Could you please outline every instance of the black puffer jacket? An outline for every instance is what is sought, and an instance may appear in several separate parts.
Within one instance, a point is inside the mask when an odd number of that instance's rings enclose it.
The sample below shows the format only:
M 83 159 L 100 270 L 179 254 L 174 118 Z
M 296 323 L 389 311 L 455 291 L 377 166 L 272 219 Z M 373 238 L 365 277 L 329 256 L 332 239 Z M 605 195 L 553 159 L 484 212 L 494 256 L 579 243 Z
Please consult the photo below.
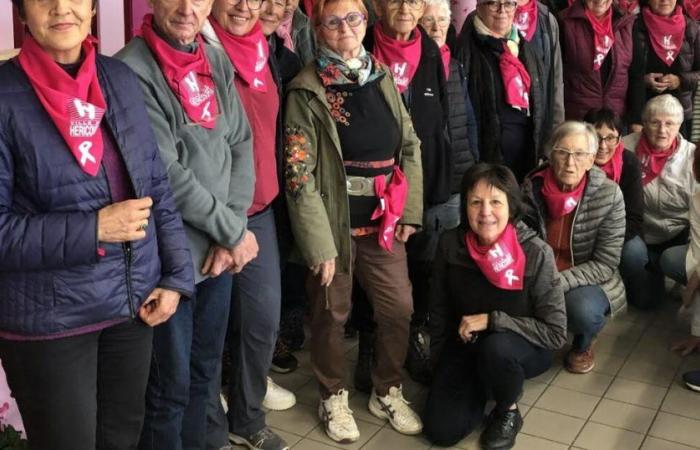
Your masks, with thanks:
M 474 14 L 468 18 L 458 39 L 456 56 L 464 65 L 468 83 L 468 89 L 478 122 L 479 161 L 498 163 L 504 162 L 501 147 L 501 120 L 498 106 L 504 102 L 503 86 L 497 58 L 491 45 L 484 36 L 478 35 L 474 27 Z M 532 134 L 535 152 L 531 167 L 536 166 L 542 154 L 546 136 L 545 123 L 546 111 L 543 92 L 543 68 L 531 44 L 521 38 L 519 59 L 523 62 L 531 78 L 530 99 L 530 111 L 533 128 Z
M 448 117 L 449 111 L 445 75 L 439 50 L 436 44 L 419 25 L 417 29 L 421 34 L 421 55 L 418 68 L 409 86 L 402 95 L 406 107 L 409 113 L 417 135 L 421 142 L 421 152 L 423 172 L 423 193 L 426 206 L 441 204 L 448 200 L 451 194 L 450 182 L 452 174 L 453 156 L 448 133 Z M 374 48 L 373 27 L 368 27 L 363 44 L 368 51 L 373 52 Z
M 465 76 L 463 67 L 459 61 L 453 58 L 450 62 L 450 70 L 447 82 L 447 89 L 449 104 L 449 114 L 448 121 L 453 157 L 453 161 L 451 181 L 451 194 L 459 193 L 462 178 L 467 169 L 478 161 L 478 143 L 476 119 L 467 88 L 467 80 Z

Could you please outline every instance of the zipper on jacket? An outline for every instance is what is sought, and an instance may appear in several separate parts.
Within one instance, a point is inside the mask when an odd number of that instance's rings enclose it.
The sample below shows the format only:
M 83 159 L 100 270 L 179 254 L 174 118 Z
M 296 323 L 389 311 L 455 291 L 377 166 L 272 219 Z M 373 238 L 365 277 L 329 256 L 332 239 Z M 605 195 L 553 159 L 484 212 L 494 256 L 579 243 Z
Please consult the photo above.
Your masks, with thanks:
M 572 222 L 569 239 L 570 239 L 570 245 L 571 263 L 573 268 L 576 265 L 574 260 L 573 243 L 573 237 L 574 233 L 573 232 L 575 225 L 578 212 L 584 197 L 585 197 L 585 190 L 580 201 L 575 210 L 574 215 Z
M 126 275 L 127 298 L 127 302 L 129 306 L 130 316 L 132 320 L 136 317 L 132 300 L 132 283 L 131 276 L 132 254 L 132 248 L 130 242 L 123 243 L 125 255 Z

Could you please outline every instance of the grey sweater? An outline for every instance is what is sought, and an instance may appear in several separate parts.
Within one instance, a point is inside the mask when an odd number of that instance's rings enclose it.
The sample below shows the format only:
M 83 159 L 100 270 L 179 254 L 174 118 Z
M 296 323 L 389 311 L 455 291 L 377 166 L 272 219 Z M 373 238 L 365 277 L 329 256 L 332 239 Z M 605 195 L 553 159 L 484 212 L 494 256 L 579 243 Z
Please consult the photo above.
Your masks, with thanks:
M 177 207 L 182 215 L 192 255 L 197 283 L 205 279 L 200 270 L 210 247 L 217 244 L 229 248 L 235 246 L 242 238 L 247 226 L 247 211 L 252 202 L 254 179 L 251 130 L 233 83 L 234 74 L 231 64 L 223 53 L 205 44 L 205 48 L 214 78 L 219 112 L 215 128 L 210 130 L 191 123 L 178 99 L 168 85 L 156 60 L 143 39 L 136 37 L 115 56 L 130 66 L 137 74 L 141 84 L 152 125 L 169 178 Z

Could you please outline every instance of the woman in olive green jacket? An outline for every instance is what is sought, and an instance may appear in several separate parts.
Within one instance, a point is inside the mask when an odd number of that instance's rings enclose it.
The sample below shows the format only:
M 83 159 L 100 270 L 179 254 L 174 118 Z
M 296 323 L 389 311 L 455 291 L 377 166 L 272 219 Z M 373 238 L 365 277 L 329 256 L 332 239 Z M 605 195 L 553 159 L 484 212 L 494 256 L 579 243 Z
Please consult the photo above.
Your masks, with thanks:
M 404 244 L 422 223 L 422 174 L 419 142 L 388 70 L 360 45 L 365 34 L 367 12 L 360 0 L 321 0 L 313 19 L 319 48 L 316 60 L 305 67 L 289 85 L 285 111 L 286 196 L 296 249 L 303 262 L 311 269 L 306 285 L 312 309 L 311 332 L 312 364 L 321 389 L 319 413 L 329 437 L 340 442 L 351 442 L 359 439 L 359 432 L 346 402 L 343 326 L 350 312 L 352 276 L 357 278 L 373 304 L 377 325 L 377 363 L 372 373 L 375 389 L 369 401 L 369 410 L 378 417 L 387 418 L 396 430 L 408 434 L 417 434 L 423 429 L 420 419 L 404 401 L 401 390 L 401 369 L 406 355 L 412 306 L 411 287 L 408 277 Z

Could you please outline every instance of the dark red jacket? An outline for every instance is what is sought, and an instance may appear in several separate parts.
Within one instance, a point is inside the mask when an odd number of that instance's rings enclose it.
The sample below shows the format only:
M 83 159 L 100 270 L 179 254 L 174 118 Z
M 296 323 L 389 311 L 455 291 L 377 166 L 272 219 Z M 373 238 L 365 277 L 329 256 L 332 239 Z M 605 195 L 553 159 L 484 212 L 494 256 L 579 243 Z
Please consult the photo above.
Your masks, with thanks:
M 613 10 L 613 21 L 614 43 L 608 55 L 611 60 L 611 68 L 605 81 L 601 81 L 601 72 L 593 70 L 594 46 L 593 30 L 587 18 L 581 1 L 577 1 L 559 14 L 565 100 L 565 116 L 567 120 L 581 120 L 588 111 L 594 108 L 608 107 L 622 117 L 625 111 L 625 101 L 628 85 L 629 68 L 632 60 L 633 49 L 632 34 L 634 16 L 621 14 Z

